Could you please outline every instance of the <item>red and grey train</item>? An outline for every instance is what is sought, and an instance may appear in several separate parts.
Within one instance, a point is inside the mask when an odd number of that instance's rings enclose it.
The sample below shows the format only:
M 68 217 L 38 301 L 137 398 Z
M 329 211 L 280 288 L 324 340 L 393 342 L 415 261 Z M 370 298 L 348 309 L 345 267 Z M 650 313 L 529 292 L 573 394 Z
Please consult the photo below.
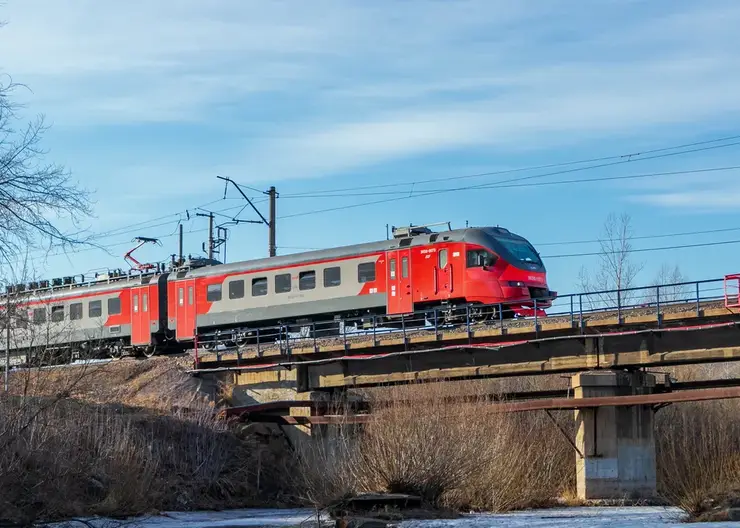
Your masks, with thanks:
M 421 227 L 395 229 L 393 239 L 229 264 L 192 260 L 179 267 L 151 272 L 98 277 L 93 281 L 77 283 L 71 277 L 41 289 L 36 283 L 10 291 L 11 299 L 22 299 L 22 317 L 17 317 L 10 350 L 32 349 L 39 333 L 32 330 L 44 325 L 47 342 L 51 334 L 57 346 L 75 350 L 94 346 L 98 352 L 117 357 L 126 349 L 149 355 L 161 350 L 190 348 L 200 336 L 218 333 L 246 336 L 256 329 L 280 324 L 299 325 L 369 316 L 390 324 L 403 314 L 434 309 L 451 318 L 461 306 L 483 307 L 505 302 L 506 316 L 532 313 L 535 302 L 538 309 L 548 308 L 557 294 L 548 288 L 544 264 L 536 250 L 526 239 L 500 227 L 469 228 L 437 232 Z M 492 315 L 496 308 L 475 312 L 481 316 Z

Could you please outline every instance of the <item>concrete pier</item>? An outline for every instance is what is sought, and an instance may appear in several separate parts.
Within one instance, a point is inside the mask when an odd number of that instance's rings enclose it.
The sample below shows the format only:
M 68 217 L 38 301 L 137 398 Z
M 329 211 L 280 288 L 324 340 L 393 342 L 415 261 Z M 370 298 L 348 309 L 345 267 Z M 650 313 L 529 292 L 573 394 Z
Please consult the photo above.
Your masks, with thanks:
M 577 489 L 578 497 L 585 500 L 606 499 L 648 499 L 656 497 L 656 464 L 653 422 L 653 409 L 648 406 L 602 407 L 575 411 L 577 431 L 576 439 L 577 455 Z M 604 371 L 594 371 L 576 374 L 571 380 L 575 398 L 602 397 L 645 394 L 655 392 L 656 376 L 640 372 Z

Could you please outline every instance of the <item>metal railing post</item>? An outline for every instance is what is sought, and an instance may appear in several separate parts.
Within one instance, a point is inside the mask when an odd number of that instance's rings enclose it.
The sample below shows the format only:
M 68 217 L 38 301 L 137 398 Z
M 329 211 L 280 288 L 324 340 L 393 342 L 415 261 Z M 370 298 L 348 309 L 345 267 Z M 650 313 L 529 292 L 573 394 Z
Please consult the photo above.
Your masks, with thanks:
M 621 305 L 621 289 L 617 289 L 617 302 L 618 320 L 618 324 L 622 324 Z
M 502 333 L 503 335 L 504 326 L 503 309 L 503 305 L 501 304 L 499 304 L 499 320 L 501 328 Z
M 340 324 L 342 328 L 343 340 L 344 346 L 344 350 L 347 351 L 347 339 L 346 324 L 346 320 L 341 319 L 343 320 L 340 320 Z
M 405 318 L 404 314 L 401 314 L 402 331 L 403 335 L 404 345 L 404 350 L 407 350 L 408 344 L 407 345 L 406 330 Z
M 700 305 L 700 284 L 697 280 L 696 285 L 696 313 L 697 317 L 699 317 L 701 312 Z
M 582 335 L 583 333 L 584 328 L 583 313 L 583 294 L 579 294 L 579 325 L 581 333 Z
M 538 310 L 537 301 L 535 297 L 534 302 L 534 308 L 535 328 L 535 335 L 537 339 L 539 335 Z
M 260 345 L 260 332 L 259 328 L 256 329 L 257 349 L 257 354 L 261 359 L 262 355 Z
M 434 317 L 434 322 L 435 340 L 439 340 L 438 320 L 438 310 L 436 307 L 433 309 Z
M 660 303 L 660 285 L 656 286 L 656 320 L 658 324 L 659 328 L 661 324 Z
M 316 333 L 317 335 L 316 323 L 312 321 L 312 328 L 313 344 L 314 352 L 318 352 L 317 337 Z
M 377 343 L 378 345 L 376 334 L 377 336 L 377 318 L 374 314 L 372 317 L 373 333 L 373 346 L 377 346 Z
M 472 339 L 470 325 L 470 305 L 466 305 L 466 327 L 468 339 L 469 343 Z
M 570 316 L 571 328 L 575 327 L 574 326 L 574 299 L 573 295 L 570 295 Z

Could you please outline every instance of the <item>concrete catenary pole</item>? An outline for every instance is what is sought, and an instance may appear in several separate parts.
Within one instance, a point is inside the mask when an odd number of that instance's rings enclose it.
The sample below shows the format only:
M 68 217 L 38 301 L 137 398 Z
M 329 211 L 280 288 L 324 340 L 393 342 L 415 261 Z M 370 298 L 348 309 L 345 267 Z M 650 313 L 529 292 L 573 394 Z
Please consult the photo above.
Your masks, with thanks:
M 269 256 L 272 257 L 276 256 L 276 188 L 272 186 L 268 190 L 269 200 L 269 235 L 268 246 Z

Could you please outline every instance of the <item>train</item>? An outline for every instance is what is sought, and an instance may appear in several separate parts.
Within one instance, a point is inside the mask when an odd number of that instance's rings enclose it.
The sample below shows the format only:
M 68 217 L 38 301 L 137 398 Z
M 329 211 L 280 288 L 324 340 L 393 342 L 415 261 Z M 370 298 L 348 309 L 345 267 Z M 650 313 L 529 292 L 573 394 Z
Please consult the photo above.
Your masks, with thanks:
M 230 336 L 233 343 L 246 342 L 258 329 L 287 324 L 304 328 L 320 323 L 337 322 L 351 318 L 370 318 L 390 326 L 409 313 L 431 310 L 450 321 L 464 312 L 477 318 L 531 316 L 536 309 L 542 316 L 558 295 L 548 287 L 545 265 L 530 241 L 502 227 L 470 227 L 434 232 L 426 226 L 393 227 L 393 236 L 385 240 L 226 264 L 203 258 L 191 258 L 167 265 L 150 266 L 146 271 L 102 273 L 91 279 L 72 277 L 9 287 L 0 303 L 0 308 L 16 306 L 11 315 L 10 350 L 20 355 L 44 346 L 72 356 L 117 357 L 127 354 L 146 356 L 209 345 L 210 335 Z

